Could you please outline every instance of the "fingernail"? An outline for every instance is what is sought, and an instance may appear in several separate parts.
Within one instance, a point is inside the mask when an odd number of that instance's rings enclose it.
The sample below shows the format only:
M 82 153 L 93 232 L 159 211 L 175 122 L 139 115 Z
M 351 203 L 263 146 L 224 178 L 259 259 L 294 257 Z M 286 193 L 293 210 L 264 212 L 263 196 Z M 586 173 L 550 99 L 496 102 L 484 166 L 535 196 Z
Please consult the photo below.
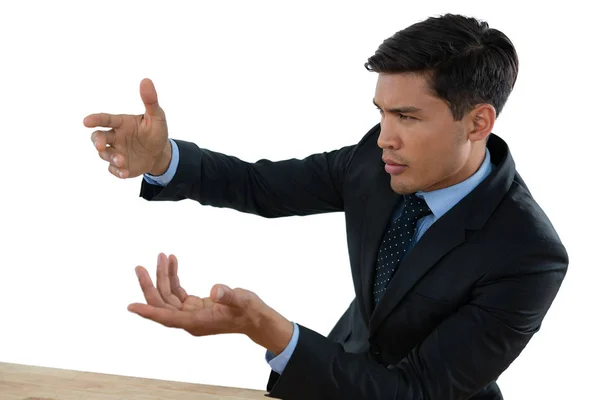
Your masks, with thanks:
M 113 157 L 113 159 L 112 160 L 115 165 L 117 165 L 117 157 Z
M 124 172 L 120 171 L 118 173 L 121 178 L 123 178 L 123 173 Z
M 157 264 L 161 262 L 161 254 L 159 254 L 157 260 Z
M 94 143 L 94 147 L 97 148 L 97 140 L 94 140 L 93 143 Z
M 224 289 L 222 287 L 218 287 L 217 289 L 216 296 L 216 300 L 219 300 L 223 297 L 224 293 Z

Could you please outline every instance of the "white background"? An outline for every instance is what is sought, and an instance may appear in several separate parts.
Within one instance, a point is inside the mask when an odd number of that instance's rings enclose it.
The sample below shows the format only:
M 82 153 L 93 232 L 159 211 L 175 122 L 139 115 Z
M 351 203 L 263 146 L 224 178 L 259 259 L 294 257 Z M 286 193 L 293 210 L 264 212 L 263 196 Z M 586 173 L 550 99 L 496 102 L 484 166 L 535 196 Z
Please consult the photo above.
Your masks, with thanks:
M 251 289 L 286 317 L 326 335 L 353 297 L 342 214 L 269 220 L 228 210 L 201 206 L 191 201 L 150 203 L 138 197 L 141 177 L 124 181 L 114 178 L 94 150 L 82 119 L 91 112 L 143 113 L 138 84 L 146 76 L 154 81 L 167 116 L 171 137 L 195 142 L 201 146 L 248 160 L 297 158 L 357 142 L 380 118 L 372 103 L 376 76 L 362 65 L 386 37 L 419 20 L 450 11 L 483 18 L 512 38 L 521 60 L 517 85 L 494 131 L 508 142 L 518 167 L 533 194 L 550 217 L 568 249 L 571 262 L 566 280 L 540 331 L 519 358 L 498 380 L 507 399 L 542 399 L 591 398 L 598 376 L 598 284 L 596 188 L 599 87 L 594 53 L 599 37 L 592 12 L 579 2 L 443 2 L 223 1 L 219 2 L 165 1 L 1 1 L 0 12 L 0 106 L 2 145 L 1 158 L 0 361 L 191 382 L 265 389 L 269 370 L 263 350 L 245 337 L 233 335 L 199 338 L 145 320 L 125 310 L 129 303 L 143 300 L 133 269 L 140 264 L 153 271 L 159 251 L 178 255 L 183 286 L 192 293 L 205 297 L 215 282 Z

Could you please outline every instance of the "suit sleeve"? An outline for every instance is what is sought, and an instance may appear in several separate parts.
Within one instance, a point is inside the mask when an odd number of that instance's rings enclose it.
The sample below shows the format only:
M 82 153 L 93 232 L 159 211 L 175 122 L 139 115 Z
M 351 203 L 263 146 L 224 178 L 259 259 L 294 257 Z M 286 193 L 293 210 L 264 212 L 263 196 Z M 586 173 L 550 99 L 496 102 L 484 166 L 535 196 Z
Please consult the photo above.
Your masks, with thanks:
M 300 216 L 327 212 L 344 211 L 343 190 L 345 174 L 352 157 L 355 146 L 348 146 L 333 151 L 314 154 L 302 159 L 292 159 L 277 161 L 262 159 L 253 163 L 244 161 L 232 156 L 200 148 L 193 143 L 176 139 L 180 157 L 175 175 L 166 187 L 153 185 L 146 181 L 142 181 L 140 196 L 147 200 L 158 201 L 177 201 L 185 199 L 192 199 L 203 205 L 232 209 L 265 217 L 272 218 L 296 215 Z
M 369 354 L 344 353 L 342 346 L 300 325 L 299 342 L 282 375 L 272 372 L 267 388 L 268 397 L 287 399 L 342 400 L 359 399 L 412 400 L 439 399 L 452 400 L 467 399 L 495 379 L 513 362 L 540 327 L 543 319 L 555 297 L 566 273 L 568 261 L 566 252 L 561 244 L 544 241 L 528 245 L 526 254 L 522 253 L 512 264 L 503 266 L 502 271 L 491 271 L 474 289 L 472 300 L 439 325 L 425 340 L 397 364 L 392 366 L 381 365 Z

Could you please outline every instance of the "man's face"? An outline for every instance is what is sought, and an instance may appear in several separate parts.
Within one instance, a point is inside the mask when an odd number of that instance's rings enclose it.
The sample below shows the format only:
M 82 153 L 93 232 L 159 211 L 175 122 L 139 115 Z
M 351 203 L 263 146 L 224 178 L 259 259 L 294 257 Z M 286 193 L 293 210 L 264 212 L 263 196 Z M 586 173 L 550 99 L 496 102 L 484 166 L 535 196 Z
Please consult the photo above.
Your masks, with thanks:
M 467 163 L 472 156 L 472 144 L 469 140 L 468 127 L 469 113 L 463 120 L 455 121 L 446 102 L 429 92 L 428 83 L 424 77 L 408 73 L 395 74 L 379 74 L 374 102 L 381 111 L 381 131 L 377 145 L 383 149 L 382 157 L 388 161 L 389 165 L 381 164 L 391 176 L 391 186 L 394 191 L 401 194 L 410 194 L 420 190 L 429 191 L 453 185 L 467 178 L 472 174 L 472 163 Z M 394 162 L 403 166 L 393 166 Z

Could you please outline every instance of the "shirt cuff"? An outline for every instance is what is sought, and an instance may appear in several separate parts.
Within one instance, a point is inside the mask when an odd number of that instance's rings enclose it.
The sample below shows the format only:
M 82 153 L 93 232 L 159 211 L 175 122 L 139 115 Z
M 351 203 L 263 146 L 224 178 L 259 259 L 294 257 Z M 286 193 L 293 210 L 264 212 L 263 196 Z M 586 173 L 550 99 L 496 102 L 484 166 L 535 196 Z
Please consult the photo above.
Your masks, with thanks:
M 154 185 L 165 187 L 173 178 L 176 172 L 179 162 L 179 150 L 177 145 L 175 141 L 169 138 L 168 140 L 171 142 L 171 161 L 167 170 L 163 175 L 157 176 L 152 175 L 148 174 L 144 174 L 144 178 L 147 183 Z
M 296 347 L 298 341 L 299 335 L 299 329 L 296 323 L 294 322 L 294 328 L 292 337 L 288 345 L 282 353 L 275 357 L 274 354 L 267 350 L 265 357 L 266 360 L 274 371 L 281 375 L 284 370 Z

